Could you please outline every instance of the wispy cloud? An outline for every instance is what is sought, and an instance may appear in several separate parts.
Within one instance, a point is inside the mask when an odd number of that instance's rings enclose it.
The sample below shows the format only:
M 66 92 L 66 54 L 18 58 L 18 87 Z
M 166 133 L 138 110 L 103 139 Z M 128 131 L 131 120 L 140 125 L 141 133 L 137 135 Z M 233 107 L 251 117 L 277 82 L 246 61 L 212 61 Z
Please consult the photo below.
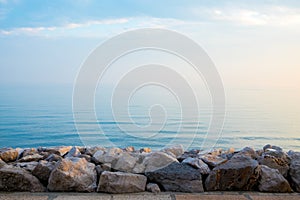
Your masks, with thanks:
M 213 20 L 225 21 L 239 25 L 254 26 L 283 26 L 296 25 L 300 25 L 300 9 L 296 8 L 287 7 L 279 6 L 268 6 L 270 7 L 265 7 L 254 9 L 230 8 L 218 8 L 210 10 L 210 15 Z

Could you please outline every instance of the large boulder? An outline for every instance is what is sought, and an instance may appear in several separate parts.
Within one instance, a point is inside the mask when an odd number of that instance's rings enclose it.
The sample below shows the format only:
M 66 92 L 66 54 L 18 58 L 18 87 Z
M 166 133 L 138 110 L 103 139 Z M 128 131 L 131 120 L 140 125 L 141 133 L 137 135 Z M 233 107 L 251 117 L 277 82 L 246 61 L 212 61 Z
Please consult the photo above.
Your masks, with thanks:
M 174 162 L 163 168 L 153 171 L 147 172 L 145 173 L 149 180 L 152 182 L 159 184 L 165 191 L 186 192 L 203 192 L 204 190 L 203 191 L 202 179 L 200 171 L 186 164 Z
M 0 191 L 17 191 L 42 192 L 46 190 L 36 177 L 32 175 L 27 171 L 23 169 L 15 167 L 3 167 L 1 168 L 0 169 Z
M 71 157 L 78 157 L 82 154 L 81 153 L 77 147 L 72 147 L 69 151 L 64 157 L 66 158 Z
M 30 154 L 32 155 L 28 155 L 24 156 L 17 161 L 19 162 L 29 162 L 42 160 L 44 157 L 44 156 L 37 154 Z
M 100 178 L 97 191 L 99 192 L 114 193 L 130 193 L 141 192 L 145 191 L 145 190 L 147 179 L 144 175 L 135 174 L 120 172 L 109 172 L 105 171 L 101 174 Z
M 300 152 L 294 152 L 290 154 L 291 158 L 292 158 L 290 166 L 289 175 L 290 175 L 291 183 L 292 187 L 296 190 L 294 191 L 300 192 Z
M 212 167 L 212 168 L 217 166 L 227 161 L 227 159 L 225 158 L 223 158 L 217 155 L 205 154 L 206 155 L 202 155 L 200 158 L 207 164 Z
M 96 186 L 97 174 L 96 175 L 95 165 L 87 162 L 84 158 L 79 158 L 74 157 L 70 158 L 62 159 L 59 163 L 58 161 L 56 168 L 51 172 L 48 183 L 48 190 L 53 191 L 68 191 L 87 192 L 91 192 L 95 190 Z
M 178 160 L 175 158 L 165 153 L 161 152 L 155 152 L 149 154 L 143 159 L 142 166 L 144 166 L 144 170 L 140 171 L 141 172 L 136 171 L 136 173 L 141 173 L 146 172 L 155 171 L 159 169 L 163 168 L 169 165 L 174 162 L 178 164 Z M 140 169 L 142 169 L 141 167 Z
M 205 182 L 205 186 L 207 190 L 211 191 L 216 190 L 251 190 L 256 183 L 259 177 L 258 162 L 254 160 L 247 156 L 238 155 L 231 158 L 232 159 L 223 164 L 219 165 L 212 170 L 207 178 Z
M 265 152 L 263 152 L 261 156 L 257 157 L 259 158 L 257 159 L 260 165 L 265 165 L 271 168 L 276 169 L 285 177 L 287 177 L 289 169 L 290 162 L 290 158 L 286 153 L 282 151 L 280 147 L 276 147 L 275 145 L 276 149 L 269 148 L 265 148 Z
M 16 160 L 18 156 L 18 150 L 9 148 L 7 149 L 1 149 L 0 152 L 0 157 L 3 161 L 7 163 L 7 162 L 11 162 Z
M 54 170 L 56 162 L 48 162 L 43 160 L 39 162 L 37 166 L 33 169 L 32 174 L 38 178 L 44 185 L 46 185 L 48 184 L 48 180 L 52 171 Z
M 130 154 L 126 152 L 125 152 L 121 154 L 120 157 L 112 162 L 111 167 L 112 168 L 115 170 L 125 172 L 133 172 L 133 169 L 136 164 L 138 157 L 137 157 L 132 154 Z
M 108 148 L 110 149 L 103 150 L 99 150 L 95 152 L 92 158 L 95 163 L 112 163 L 112 162 L 117 160 L 123 152 L 123 150 L 119 148 Z
M 14 165 L 15 167 L 19 167 L 24 169 L 30 172 L 32 172 L 34 168 L 38 165 L 38 162 L 34 161 L 30 162 L 25 162 L 15 163 Z
M 262 165 L 260 166 L 261 170 L 261 176 L 260 178 L 258 187 L 259 191 L 264 192 L 290 192 L 292 191 L 290 186 L 287 180 L 281 175 L 277 169 L 273 169 L 268 167 L 269 166 Z
M 256 159 L 258 156 L 257 152 L 252 148 L 250 147 L 246 147 L 244 148 L 236 154 L 234 155 L 243 155 L 251 157 L 252 159 Z

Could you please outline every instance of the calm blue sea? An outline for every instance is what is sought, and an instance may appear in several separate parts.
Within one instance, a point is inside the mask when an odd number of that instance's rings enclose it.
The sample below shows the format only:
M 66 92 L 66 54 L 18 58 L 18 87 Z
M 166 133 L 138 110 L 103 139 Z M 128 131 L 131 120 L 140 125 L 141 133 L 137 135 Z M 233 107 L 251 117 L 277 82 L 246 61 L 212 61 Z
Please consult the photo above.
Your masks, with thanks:
M 140 100 L 131 103 L 128 109 L 132 118 L 126 118 L 127 113 L 119 113 L 118 121 L 113 117 L 110 105 L 97 105 L 97 99 L 101 98 L 100 94 L 96 99 L 96 113 L 97 121 L 82 120 L 78 122 L 82 133 L 78 134 L 73 118 L 72 105 L 72 86 L 1 86 L 0 91 L 0 147 L 29 147 L 71 145 L 98 145 L 107 146 L 112 144 L 120 147 L 133 146 L 138 148 L 143 147 L 160 148 L 172 142 L 181 143 L 187 148 L 200 148 L 205 137 L 210 122 L 211 112 L 210 106 L 201 105 L 200 118 L 188 117 L 182 120 L 178 106 L 162 102 L 163 108 L 162 116 L 157 115 L 157 119 L 151 119 L 151 111 L 149 112 L 149 102 Z M 286 150 L 300 150 L 300 95 L 293 89 L 226 89 L 226 116 L 222 134 L 215 147 L 227 148 L 232 147 L 238 149 L 245 146 L 259 148 L 268 143 L 281 146 Z M 157 100 L 160 95 L 151 98 L 151 94 L 145 94 L 146 99 Z M 99 125 L 104 133 L 99 137 Z M 140 128 L 135 128 L 132 124 L 133 123 Z

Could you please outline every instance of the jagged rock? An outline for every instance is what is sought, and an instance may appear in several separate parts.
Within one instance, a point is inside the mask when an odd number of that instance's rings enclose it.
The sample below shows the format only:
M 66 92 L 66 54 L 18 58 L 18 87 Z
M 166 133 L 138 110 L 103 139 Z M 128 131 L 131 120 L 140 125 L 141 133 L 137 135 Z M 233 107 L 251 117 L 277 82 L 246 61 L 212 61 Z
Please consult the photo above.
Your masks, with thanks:
M 25 156 L 23 156 L 20 160 L 19 158 L 18 162 L 29 162 L 42 160 L 44 157 L 44 156 L 37 154 L 29 154 Z
M 167 147 L 161 150 L 163 152 L 169 155 L 170 155 L 175 158 L 178 158 L 184 154 L 184 150 L 183 145 L 172 145 L 174 146 Z
M 72 147 L 68 153 L 64 156 L 65 158 L 72 157 L 79 157 L 81 154 L 81 152 L 79 151 L 77 147 Z
M 192 149 L 192 150 L 184 152 L 183 156 L 182 154 L 178 159 L 177 157 L 178 161 L 182 162 L 184 159 L 191 157 L 192 158 L 197 158 L 199 157 L 198 154 L 200 151 L 201 150 Z
M 72 148 L 72 146 L 61 146 L 61 147 L 45 148 L 46 149 L 42 148 L 39 148 L 38 151 L 42 151 L 47 152 L 51 154 L 56 154 L 62 156 L 63 156 L 69 152 Z
M 123 150 L 119 148 L 110 148 L 105 151 L 102 150 L 98 150 L 93 156 L 93 160 L 97 163 L 111 163 L 119 158 L 121 156 L 119 155 L 123 153 Z
M 292 158 L 290 166 L 289 174 L 291 178 L 291 184 L 296 191 L 299 192 L 300 192 L 300 152 L 293 152 L 295 153 L 290 154 L 291 158 Z
M 260 178 L 258 187 L 259 191 L 264 192 L 291 192 L 291 188 L 287 180 L 281 175 L 277 169 L 273 169 L 268 167 L 269 166 L 262 165 L 260 166 L 261 170 L 261 178 Z
M 0 168 L 7 165 L 0 157 Z
M 141 150 L 140 148 L 140 153 L 144 153 L 142 152 L 146 153 L 150 153 L 151 152 L 151 148 L 142 148 Z
M 46 185 L 48 184 L 48 180 L 50 176 L 51 173 L 55 167 L 56 162 L 48 162 L 43 160 L 41 161 L 40 161 L 34 169 L 33 168 L 32 174 L 38 178 L 44 185 Z
M 230 160 L 214 168 L 210 173 L 205 182 L 206 189 L 210 191 L 217 190 L 251 190 L 259 177 L 258 162 L 254 160 L 247 156 L 235 156 Z
M 149 180 L 153 182 L 157 183 L 162 186 L 162 187 L 165 191 L 186 192 L 203 192 L 204 190 L 203 191 L 202 179 L 200 171 L 186 164 L 185 164 L 174 162 L 169 165 L 163 168 L 154 171 L 148 172 L 145 173 Z
M 227 161 L 228 160 L 219 156 L 215 155 L 206 154 L 206 155 L 201 156 L 200 158 L 207 164 L 212 167 L 215 167 Z
M 34 161 L 30 162 L 23 162 L 14 164 L 15 167 L 19 167 L 24 169 L 30 172 L 32 172 L 34 168 L 38 165 L 38 162 Z
M 256 152 L 253 148 L 249 147 L 246 147 L 244 148 L 236 154 L 233 156 L 238 155 L 243 155 L 251 157 L 252 159 L 256 159 L 258 156 Z
M 71 157 L 73 158 L 69 158 L 63 159 L 57 164 L 55 169 L 51 173 L 49 179 L 48 190 L 53 191 L 68 191 L 87 192 L 91 192 L 95 190 L 96 186 L 97 175 L 95 169 L 95 164 L 89 163 L 83 158 Z
M 141 173 L 146 172 L 155 171 L 159 169 L 163 168 L 174 162 L 178 163 L 178 160 L 175 158 L 162 152 L 155 152 L 149 154 L 143 159 L 142 166 L 144 166 L 144 170 L 143 170 L 140 172 L 135 172 L 137 173 Z M 141 168 L 142 170 L 142 167 Z
M 0 157 L 3 161 L 7 163 L 7 162 L 11 162 L 16 160 L 18 156 L 18 150 L 14 149 L 1 149 L 0 152 Z
M 92 156 L 99 150 L 102 150 L 103 152 L 106 151 L 106 148 L 97 146 L 93 147 L 87 147 L 85 153 L 86 154 Z
M 264 146 L 263 149 L 265 151 L 267 151 L 269 149 L 273 149 L 277 151 L 282 151 L 284 150 L 280 147 L 268 144 Z
M 99 192 L 114 193 L 128 193 L 141 192 L 145 191 L 145 190 L 147 179 L 144 175 L 133 174 L 121 172 L 108 172 L 106 171 L 101 174 L 99 183 L 97 191 Z
M 24 149 L 21 154 L 19 152 L 19 156 L 20 155 L 23 157 L 30 155 L 38 154 L 38 150 L 35 148 L 27 148 L 29 149 Z
M 257 159 L 259 163 L 259 164 L 268 166 L 269 167 L 274 169 L 278 169 L 281 174 L 285 177 L 287 177 L 288 172 L 289 168 L 290 160 L 289 156 L 285 153 L 279 150 L 270 148 L 266 148 L 264 153 Z M 280 148 L 278 147 L 277 147 L 278 149 Z
M 136 149 L 132 146 L 128 146 L 130 147 L 126 147 L 125 150 L 125 151 L 130 152 L 134 152 L 135 150 Z
M 133 156 L 126 152 L 121 154 L 120 154 L 119 158 L 118 158 L 111 163 L 111 167 L 115 170 L 125 172 L 133 172 L 133 169 L 136 164 L 136 162 L 138 158 Z
M 111 165 L 111 163 L 103 163 L 105 164 L 101 164 L 101 168 L 105 171 L 112 171 L 111 168 L 112 170 Z
M 82 154 L 77 157 L 81 158 L 85 158 L 88 162 L 92 162 L 92 159 L 90 155 Z
M 0 191 L 24 191 L 37 192 L 41 192 L 45 191 L 45 189 L 38 179 L 32 175 L 27 171 L 23 169 L 15 167 L 11 167 L 7 168 L 8 167 L 4 167 L 0 168 Z
M 156 194 L 161 192 L 161 191 L 158 185 L 154 183 L 148 183 L 146 186 L 146 190 L 149 192 L 155 193 Z
M 55 161 L 56 162 L 62 160 L 62 157 L 56 154 L 50 154 L 45 160 L 49 162 L 51 162 Z
M 199 169 L 200 173 L 203 174 L 209 174 L 210 170 L 210 169 L 207 164 L 202 161 L 201 159 L 188 157 L 188 158 L 185 159 L 181 162 L 184 163 L 189 164 L 191 166 L 197 169 Z

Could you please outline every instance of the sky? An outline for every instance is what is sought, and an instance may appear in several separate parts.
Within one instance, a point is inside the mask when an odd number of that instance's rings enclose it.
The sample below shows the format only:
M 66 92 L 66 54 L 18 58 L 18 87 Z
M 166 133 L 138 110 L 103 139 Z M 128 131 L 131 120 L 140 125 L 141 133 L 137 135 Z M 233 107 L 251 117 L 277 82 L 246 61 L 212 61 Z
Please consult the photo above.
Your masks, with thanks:
M 164 28 L 177 31 L 196 41 L 207 53 L 215 64 L 226 88 L 290 88 L 299 91 L 300 87 L 300 61 L 299 57 L 300 47 L 300 1 L 294 0 L 279 1 L 275 0 L 269 0 L 239 1 L 235 0 L 221 1 L 197 0 L 182 1 L 176 0 L 155 1 L 146 0 L 104 1 L 82 0 L 49 1 L 29 0 L 0 0 L 0 85 L 24 85 L 28 84 L 41 85 L 47 85 L 73 84 L 81 65 L 91 51 L 104 41 L 113 36 L 122 32 L 139 28 Z

